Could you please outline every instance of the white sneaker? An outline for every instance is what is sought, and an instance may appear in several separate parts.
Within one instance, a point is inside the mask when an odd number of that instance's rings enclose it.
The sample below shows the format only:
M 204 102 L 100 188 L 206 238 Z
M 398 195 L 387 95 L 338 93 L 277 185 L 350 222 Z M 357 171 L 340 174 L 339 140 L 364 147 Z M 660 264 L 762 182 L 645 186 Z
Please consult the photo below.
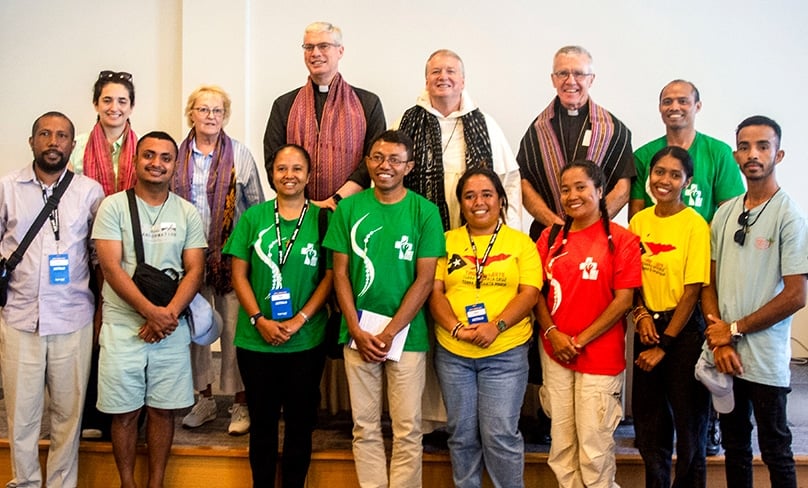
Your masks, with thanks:
M 215 420 L 217 416 L 217 408 L 215 400 L 213 397 L 208 397 L 200 396 L 198 401 L 187 415 L 183 418 L 182 425 L 187 428 L 196 428 L 208 422 Z
M 100 439 L 104 436 L 102 430 L 94 428 L 86 428 L 81 430 L 81 439 L 91 440 L 95 440 Z
M 228 434 L 234 436 L 243 435 L 249 432 L 250 422 L 249 410 L 246 404 L 234 403 L 231 412 L 231 420 L 228 429 Z

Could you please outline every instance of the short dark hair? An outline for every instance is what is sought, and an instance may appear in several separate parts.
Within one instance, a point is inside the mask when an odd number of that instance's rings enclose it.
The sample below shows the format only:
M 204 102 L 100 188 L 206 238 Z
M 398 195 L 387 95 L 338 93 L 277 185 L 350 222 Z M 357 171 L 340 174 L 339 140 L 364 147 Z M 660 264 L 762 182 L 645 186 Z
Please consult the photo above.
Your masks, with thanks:
M 505 221 L 505 215 L 508 210 L 508 197 L 499 176 L 492 170 L 485 166 L 475 166 L 465 171 L 458 181 L 455 192 L 458 202 L 462 202 L 462 195 L 465 184 L 472 176 L 483 176 L 490 180 L 495 189 L 498 197 L 503 200 L 502 210 L 500 214 L 501 220 Z M 461 222 L 464 223 L 465 219 L 461 211 Z
M 141 146 L 142 142 L 150 138 L 169 141 L 171 142 L 175 151 L 174 153 L 175 159 L 178 155 L 178 147 L 176 142 L 168 133 L 161 131 L 152 131 L 140 137 L 137 143 L 136 148 L 136 154 L 138 154 Z
M 736 129 L 736 137 L 743 128 L 751 126 L 756 126 L 761 125 L 770 127 L 775 133 L 777 137 L 778 147 L 781 140 L 781 135 L 782 133 L 780 125 L 774 120 L 768 117 L 761 115 L 754 115 L 743 120 Z
M 64 114 L 60 112 L 56 111 L 50 111 L 43 114 L 37 118 L 34 122 L 32 126 L 32 132 L 31 134 L 33 138 L 36 133 L 39 124 L 42 119 L 48 117 L 56 117 L 61 118 L 67 121 L 70 129 L 70 134 L 71 140 L 75 138 L 75 130 L 74 125 L 70 119 Z
M 378 135 L 371 143 L 368 147 L 368 156 L 370 156 L 370 152 L 375 144 L 380 141 L 385 142 L 404 145 L 407 153 L 407 161 L 413 160 L 413 140 L 405 132 L 398 130 L 386 130 L 386 131 Z
M 692 158 L 687 150 L 677 146 L 666 146 L 655 154 L 652 158 L 649 165 L 649 171 L 654 167 L 656 163 L 664 157 L 669 155 L 679 161 L 682 165 L 687 177 L 692 177 L 694 172 L 694 166 Z
M 129 94 L 130 103 L 133 107 L 135 104 L 135 90 L 131 75 L 127 73 L 123 72 L 102 71 L 93 86 L 93 105 L 97 104 L 102 91 L 105 86 L 112 83 L 119 84 L 125 87 Z
M 272 153 L 270 157 L 266 162 L 265 167 L 269 184 L 273 191 L 278 191 L 277 190 L 272 180 L 272 175 L 274 168 L 274 163 L 279 153 L 286 149 L 293 149 L 300 153 L 303 157 L 306 163 L 307 172 L 311 172 L 311 159 L 309 154 L 305 148 L 297 144 L 289 143 L 290 144 L 285 144 L 275 149 Z
M 666 84 L 662 89 L 659 96 L 660 103 L 662 99 L 662 95 L 666 88 L 667 88 L 673 84 L 686 84 L 690 86 L 694 95 L 694 102 L 700 102 L 700 95 L 699 91 L 695 85 L 695 84 L 689 81 L 682 79 L 675 79 Z

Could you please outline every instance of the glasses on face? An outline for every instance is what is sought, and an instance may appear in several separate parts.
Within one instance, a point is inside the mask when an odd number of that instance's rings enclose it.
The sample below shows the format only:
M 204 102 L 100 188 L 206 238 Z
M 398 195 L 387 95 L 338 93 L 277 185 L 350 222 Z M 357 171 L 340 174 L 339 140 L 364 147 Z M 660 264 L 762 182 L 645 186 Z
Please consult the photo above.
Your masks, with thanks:
M 734 233 L 734 241 L 742 247 L 745 243 L 746 235 L 749 229 L 748 220 L 749 220 L 750 210 L 746 209 L 739 215 L 737 223 L 742 227 Z
M 368 160 L 372 162 L 376 165 L 380 165 L 386 161 L 388 163 L 392 166 L 398 167 L 402 165 L 407 163 L 408 161 L 400 159 L 398 156 L 390 156 L 386 157 L 381 154 L 373 154 L 375 155 L 368 156 Z
M 588 77 L 592 75 L 592 73 L 586 73 L 578 71 L 568 71 L 565 70 L 561 71 L 557 71 L 551 74 L 562 81 L 568 79 L 571 75 L 575 81 L 580 82 L 584 81 Z
M 203 117 L 208 117 L 211 113 L 217 118 L 222 117 L 225 112 L 223 108 L 213 108 L 213 109 L 206 107 L 197 107 L 193 109 Z
M 98 79 L 123 80 L 130 82 L 132 82 L 133 78 L 132 74 L 125 72 L 117 72 L 106 70 L 99 72 Z
M 339 45 L 335 43 L 330 43 L 322 42 L 324 43 L 312 44 L 302 44 L 303 50 L 307 52 L 312 52 L 316 47 L 320 52 L 325 51 L 333 47 L 337 47 Z

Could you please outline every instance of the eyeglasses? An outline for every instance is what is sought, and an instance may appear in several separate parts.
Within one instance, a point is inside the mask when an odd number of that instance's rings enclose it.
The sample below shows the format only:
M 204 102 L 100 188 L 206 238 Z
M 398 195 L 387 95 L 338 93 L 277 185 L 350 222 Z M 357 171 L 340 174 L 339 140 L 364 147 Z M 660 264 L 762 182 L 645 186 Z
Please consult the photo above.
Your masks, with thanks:
M 739 215 L 737 223 L 742 227 L 734 233 L 734 241 L 742 247 L 745 243 L 746 235 L 750 227 L 748 223 L 750 212 L 750 210 L 746 209 Z
M 407 163 L 409 161 L 399 159 L 397 156 L 392 156 L 386 157 L 381 154 L 373 154 L 375 155 L 368 156 L 368 160 L 373 162 L 375 165 L 380 165 L 386 161 L 392 166 L 396 166 L 397 167 Z
M 338 47 L 340 44 L 332 43 L 327 43 L 323 43 L 313 44 L 302 44 L 303 50 L 307 52 L 312 52 L 316 47 L 320 52 L 325 51 L 333 47 Z
M 577 71 L 572 71 L 572 72 L 564 70 L 565 71 L 558 71 L 551 74 L 561 80 L 565 80 L 571 76 L 576 80 L 574 81 L 580 82 L 584 80 L 588 77 L 593 75 L 593 73 L 585 73 Z
M 198 107 L 193 109 L 202 116 L 206 117 L 212 114 L 216 117 L 222 117 L 226 111 L 222 108 L 215 108 L 211 109 L 207 107 Z
M 99 72 L 98 80 L 104 79 L 117 80 L 124 80 L 132 83 L 133 78 L 132 74 L 125 72 L 117 72 L 106 70 Z

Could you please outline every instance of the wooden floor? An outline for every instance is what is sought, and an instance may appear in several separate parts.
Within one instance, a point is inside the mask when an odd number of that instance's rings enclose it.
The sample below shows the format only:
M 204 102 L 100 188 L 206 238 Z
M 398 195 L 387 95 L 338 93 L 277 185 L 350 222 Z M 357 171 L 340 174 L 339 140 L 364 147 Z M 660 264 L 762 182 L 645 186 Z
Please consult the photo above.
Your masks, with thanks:
M 166 488 L 208 487 L 225 488 L 248 487 L 251 483 L 249 464 L 246 449 L 207 447 L 175 447 L 172 451 L 165 484 Z M 358 486 L 350 451 L 324 451 L 314 453 L 307 483 L 308 488 L 352 488 Z M 97 442 L 82 442 L 80 450 L 79 488 L 108 488 L 118 486 L 118 478 L 109 443 Z M 447 454 L 424 454 L 423 469 L 423 488 L 452 487 L 451 466 Z M 546 464 L 547 454 L 543 453 L 526 453 L 525 482 L 526 487 L 556 487 L 554 476 Z M 617 481 L 623 488 L 644 486 L 644 472 L 641 459 L 634 455 L 618 456 Z M 708 486 L 715 488 L 725 486 L 723 456 L 708 458 Z M 8 441 L 4 439 L 0 441 L 0 485 L 11 479 Z M 808 488 L 808 456 L 797 456 L 799 486 Z M 767 469 L 757 457 L 755 463 L 755 486 L 769 486 Z M 145 485 L 146 473 L 145 448 L 141 448 L 137 463 L 137 475 L 140 487 Z M 48 442 L 43 440 L 40 445 L 41 462 L 44 466 Z M 483 486 L 492 487 L 487 479 Z

